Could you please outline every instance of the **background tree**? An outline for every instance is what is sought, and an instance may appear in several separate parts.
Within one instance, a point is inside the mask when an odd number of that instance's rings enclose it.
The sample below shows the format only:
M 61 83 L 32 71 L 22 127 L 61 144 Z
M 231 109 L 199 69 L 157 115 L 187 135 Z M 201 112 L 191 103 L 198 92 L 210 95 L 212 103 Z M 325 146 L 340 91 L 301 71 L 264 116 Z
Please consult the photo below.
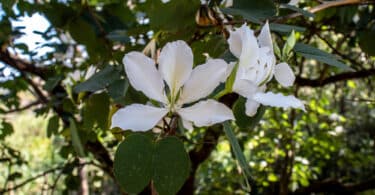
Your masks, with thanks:
M 375 186 L 375 107 L 374 103 L 375 47 L 375 23 L 374 0 L 301 1 L 295 6 L 279 1 L 234 0 L 232 7 L 225 7 L 229 2 L 212 0 L 203 5 L 199 0 L 172 0 L 165 2 L 158 0 L 137 1 L 107 0 L 49 0 L 22 1 L 6 0 L 0 3 L 2 10 L 0 18 L 0 70 L 0 111 L 1 115 L 0 136 L 0 193 L 27 192 L 31 189 L 45 192 L 122 193 L 113 173 L 113 161 L 116 148 L 123 139 L 132 132 L 109 128 L 109 117 L 120 107 L 134 103 L 146 103 L 146 96 L 130 87 L 123 70 L 122 57 L 130 51 L 143 51 L 154 59 L 160 48 L 170 41 L 185 40 L 192 48 L 194 55 L 194 64 L 202 64 L 206 58 L 205 53 L 214 58 L 222 57 L 227 61 L 233 60 L 227 46 L 228 30 L 246 23 L 256 30 L 268 19 L 276 43 L 281 49 L 293 30 L 298 43 L 288 55 L 278 55 L 279 59 L 286 58 L 296 74 L 296 86 L 291 89 L 278 89 L 291 92 L 306 102 L 307 112 L 266 108 L 254 118 L 247 118 L 244 113 L 244 100 L 233 93 L 223 96 L 220 101 L 233 108 L 236 120 L 235 132 L 251 169 L 252 194 L 300 194 L 319 193 L 350 194 L 365 191 L 373 195 Z M 247 190 L 240 169 L 233 157 L 230 145 L 220 125 L 207 128 L 198 128 L 180 135 L 189 153 L 191 164 L 190 174 L 179 194 L 246 194 Z M 13 147 L 16 140 L 11 139 L 17 126 L 23 128 L 31 124 L 33 117 L 21 125 L 14 122 L 14 117 L 26 111 L 31 109 L 36 116 L 48 121 L 45 129 L 38 121 L 34 131 L 45 135 L 53 141 L 51 156 L 40 156 L 46 163 L 33 175 L 23 171 L 24 167 L 32 166 L 32 162 L 22 148 Z M 33 31 L 45 40 L 35 49 L 30 49 L 25 42 L 19 41 L 23 33 L 23 27 L 14 25 L 16 20 L 39 13 L 51 24 L 45 32 Z M 145 188 L 144 194 L 153 189 Z

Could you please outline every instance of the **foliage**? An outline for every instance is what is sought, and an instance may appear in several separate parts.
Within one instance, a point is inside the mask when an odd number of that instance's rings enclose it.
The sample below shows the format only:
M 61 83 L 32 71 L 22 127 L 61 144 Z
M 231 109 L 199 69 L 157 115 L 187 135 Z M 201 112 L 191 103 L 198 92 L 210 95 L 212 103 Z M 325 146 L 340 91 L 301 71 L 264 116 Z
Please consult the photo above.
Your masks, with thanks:
M 375 27 L 374 1 L 300 1 L 296 6 L 284 1 L 233 0 L 233 6 L 226 7 L 227 0 L 210 0 L 203 6 L 199 0 L 171 0 L 166 2 L 159 0 L 131 1 L 111 0 L 57 0 L 43 1 L 10 0 L 0 2 L 0 114 L 0 193 L 14 192 L 18 194 L 59 191 L 63 194 L 74 192 L 107 193 L 146 193 L 157 192 L 161 194 L 247 194 L 251 188 L 251 194 L 266 194 L 355 193 L 367 190 L 370 195 L 375 185 L 375 146 L 375 106 L 374 81 L 375 69 L 373 36 Z M 245 114 L 245 99 L 231 92 L 235 75 L 230 75 L 226 83 L 219 86 L 209 96 L 232 108 L 236 120 L 208 127 L 196 127 L 191 132 L 185 129 L 181 120 L 174 120 L 174 116 L 166 123 L 170 131 L 160 134 L 157 128 L 143 133 L 122 130 L 118 128 L 110 128 L 112 115 L 120 108 L 133 104 L 156 104 L 130 85 L 122 63 L 123 56 L 132 51 L 141 51 L 155 60 L 160 50 L 168 42 L 182 40 L 189 44 L 194 55 L 194 66 L 204 63 L 207 58 L 222 58 L 229 63 L 237 60 L 229 51 L 227 40 L 232 29 L 246 23 L 258 35 L 265 22 L 269 22 L 274 41 L 274 51 L 278 61 L 286 61 L 296 74 L 295 87 L 284 89 L 274 82 L 268 82 L 267 89 L 294 95 L 305 102 L 306 112 L 261 106 L 253 118 Z M 33 47 L 27 42 L 20 41 L 25 33 L 25 26 L 18 26 L 13 22 L 34 15 L 41 15 L 49 21 L 48 28 L 32 32 L 45 40 Z

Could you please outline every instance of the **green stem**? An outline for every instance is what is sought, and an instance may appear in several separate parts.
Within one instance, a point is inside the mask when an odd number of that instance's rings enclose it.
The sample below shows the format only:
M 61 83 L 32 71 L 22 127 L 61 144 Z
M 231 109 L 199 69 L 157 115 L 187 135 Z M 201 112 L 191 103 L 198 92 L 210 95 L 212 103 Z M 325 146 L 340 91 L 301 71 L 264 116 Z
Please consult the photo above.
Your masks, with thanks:
M 226 135 L 227 136 L 236 158 L 244 174 L 246 183 L 248 187 L 249 192 L 251 191 L 251 187 L 249 183 L 249 179 L 253 178 L 251 176 L 250 168 L 243 153 L 236 137 L 231 126 L 229 121 L 227 121 L 223 123 L 224 131 Z

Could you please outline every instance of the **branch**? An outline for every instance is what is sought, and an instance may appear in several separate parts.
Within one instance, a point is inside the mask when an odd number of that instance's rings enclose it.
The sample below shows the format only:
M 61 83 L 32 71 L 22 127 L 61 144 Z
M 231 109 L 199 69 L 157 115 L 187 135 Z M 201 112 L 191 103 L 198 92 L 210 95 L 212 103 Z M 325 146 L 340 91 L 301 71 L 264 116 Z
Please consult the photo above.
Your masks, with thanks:
M 375 2 L 374 0 L 337 0 L 335 1 L 323 1 L 323 3 L 308 10 L 310 13 L 314 13 L 322 11 L 329 8 L 342 6 L 353 5 L 371 4 Z M 297 17 L 302 16 L 302 14 L 300 13 L 293 13 L 279 18 L 274 21 L 276 21 L 278 22 Z
M 33 74 L 45 79 L 47 71 L 47 69 L 42 67 L 38 67 L 31 63 L 24 60 L 18 58 L 17 56 L 10 54 L 6 47 L 3 49 L 1 49 L 0 54 L 0 61 L 2 61 L 6 64 L 16 69 L 21 72 L 25 72 Z
M 37 101 L 35 101 L 29 104 L 22 107 L 13 109 L 11 110 L 4 111 L 1 113 L 5 114 L 9 114 L 10 113 L 23 111 L 37 105 L 41 104 L 42 102 L 41 103 L 38 99 Z
M 296 76 L 296 83 L 300 86 L 320 87 L 321 87 L 325 85 L 341 81 L 345 81 L 347 80 L 364 78 L 372 76 L 375 76 L 375 69 L 366 69 L 368 70 L 364 70 L 353 72 L 348 72 L 339 74 L 323 79 L 309 79 Z
M 371 189 L 375 189 L 375 178 L 371 178 L 371 179 L 358 183 L 354 184 L 348 183 L 350 184 L 343 184 L 336 180 L 330 179 L 319 182 L 313 183 L 310 186 L 297 189 L 296 191 L 292 193 L 293 195 L 318 193 L 321 192 L 330 192 L 340 194 L 352 194 L 356 192 L 360 192 Z

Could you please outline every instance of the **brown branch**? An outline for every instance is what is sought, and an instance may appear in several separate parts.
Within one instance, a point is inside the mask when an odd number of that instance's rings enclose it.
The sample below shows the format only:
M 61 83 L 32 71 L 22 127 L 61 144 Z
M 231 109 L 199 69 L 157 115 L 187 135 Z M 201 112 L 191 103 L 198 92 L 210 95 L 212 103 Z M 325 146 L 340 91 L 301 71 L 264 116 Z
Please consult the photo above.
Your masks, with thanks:
M 28 109 L 34 106 L 41 104 L 42 102 L 41 103 L 38 99 L 37 101 L 35 101 L 29 104 L 22 107 L 9 110 L 1 112 L 1 113 L 5 114 L 9 114 L 10 113 L 23 111 Z
M 316 13 L 324 10 L 329 8 L 342 6 L 355 5 L 370 4 L 375 3 L 375 1 L 373 0 L 338 0 L 334 1 L 323 1 L 323 3 L 308 10 L 311 13 Z M 275 21 L 278 22 L 284 21 L 290 19 L 298 17 L 303 15 L 300 13 L 293 13 L 291 14 L 277 18 Z
M 1 61 L 10 66 L 21 72 L 25 72 L 30 73 L 34 75 L 36 75 L 44 79 L 45 79 L 47 71 L 47 68 L 42 67 L 38 67 L 31 63 L 21 59 L 17 56 L 10 54 L 6 47 L 0 50 L 0 61 Z
M 309 79 L 296 76 L 296 83 L 300 86 L 320 87 L 325 86 L 323 85 L 331 84 L 337 82 L 349 80 L 354 79 L 367 78 L 365 77 L 375 76 L 375 69 L 369 69 L 365 70 L 362 70 L 354 72 L 347 72 L 339 74 L 322 79 Z
M 319 182 L 313 183 L 307 187 L 300 188 L 296 190 L 296 191 L 292 193 L 293 195 L 317 193 L 322 192 L 329 192 L 337 194 L 352 194 L 356 192 L 360 192 L 371 189 L 375 189 L 375 178 L 371 178 L 371 179 L 358 183 L 354 184 L 350 183 L 348 184 L 344 184 L 338 181 L 339 180 L 329 179 Z

